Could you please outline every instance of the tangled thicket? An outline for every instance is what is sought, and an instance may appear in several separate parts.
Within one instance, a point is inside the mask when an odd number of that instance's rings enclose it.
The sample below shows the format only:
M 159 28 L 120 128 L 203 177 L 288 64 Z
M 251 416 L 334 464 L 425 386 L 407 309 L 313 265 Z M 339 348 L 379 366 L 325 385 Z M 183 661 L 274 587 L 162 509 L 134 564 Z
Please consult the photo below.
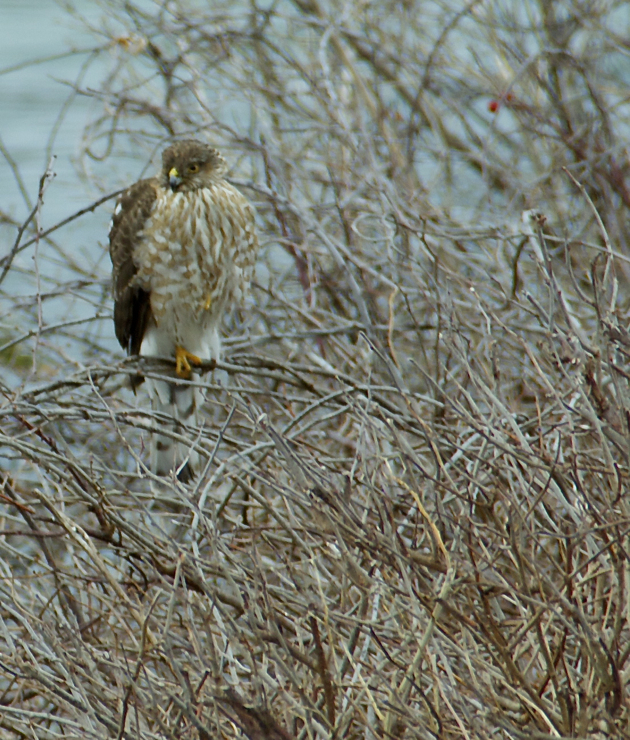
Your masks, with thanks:
M 203 379 L 209 390 L 204 427 L 178 431 L 206 453 L 206 469 L 192 487 L 152 477 L 146 468 L 148 433 L 158 425 L 141 390 L 135 399 L 126 380 L 139 368 L 159 374 L 159 365 L 122 357 L 114 346 L 106 260 L 87 275 L 59 230 L 38 235 L 36 217 L 5 244 L 2 274 L 4 382 L 1 403 L 0 727 L 4 736 L 24 738 L 312 738 L 483 738 L 630 737 L 629 388 L 630 370 L 627 155 L 628 9 L 625 2 L 504 2 L 309 0 L 138 3 L 107 0 L 90 63 L 105 71 L 100 86 L 80 87 L 95 107 L 81 147 L 82 175 L 109 194 L 140 174 L 121 170 L 117 156 L 135 154 L 141 168 L 173 135 L 192 135 L 216 143 L 233 165 L 231 177 L 257 205 L 263 251 L 250 303 L 226 325 L 225 361 Z M 83 314 L 47 324 L 47 301 L 80 295 Z M 55 255 L 55 284 L 25 260 L 36 250 Z M 31 280 L 32 300 L 11 292 L 11 279 L 21 264 L 20 280 Z

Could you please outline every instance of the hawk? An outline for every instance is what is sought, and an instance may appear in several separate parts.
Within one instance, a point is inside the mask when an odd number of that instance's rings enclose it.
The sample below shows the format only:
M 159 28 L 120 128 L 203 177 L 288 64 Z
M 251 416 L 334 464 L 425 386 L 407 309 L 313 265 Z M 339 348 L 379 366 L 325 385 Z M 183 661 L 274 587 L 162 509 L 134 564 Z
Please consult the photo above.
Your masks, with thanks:
M 242 300 L 248 289 L 258 249 L 254 209 L 245 197 L 223 177 L 228 169 L 225 160 L 216 149 L 196 140 L 182 140 L 163 151 L 161 172 L 155 177 L 138 181 L 120 196 L 114 211 L 109 234 L 110 252 L 113 268 L 114 318 L 116 337 L 129 355 L 175 358 L 172 381 L 148 380 L 154 410 L 174 419 L 168 428 L 175 430 L 182 424 L 198 424 L 197 411 L 202 398 L 193 385 L 180 382 L 198 379 L 192 368 L 220 356 L 220 328 L 223 316 Z M 184 484 L 194 476 L 198 456 L 186 445 L 162 434 L 152 439 L 151 468 L 158 476 L 175 473 Z

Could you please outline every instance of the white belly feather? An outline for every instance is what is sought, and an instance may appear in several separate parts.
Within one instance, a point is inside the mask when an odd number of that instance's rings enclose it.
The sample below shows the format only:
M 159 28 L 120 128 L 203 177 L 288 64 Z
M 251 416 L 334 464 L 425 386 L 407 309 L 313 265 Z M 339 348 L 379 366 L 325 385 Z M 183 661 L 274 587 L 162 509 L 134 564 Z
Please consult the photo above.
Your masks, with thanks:
M 210 187 L 191 192 L 175 193 L 165 190 L 158 195 L 152 213 L 139 237 L 139 243 L 134 253 L 134 261 L 138 268 L 136 279 L 138 285 L 150 293 L 151 307 L 155 323 L 148 326 L 141 347 L 141 355 L 172 356 L 176 344 L 204 359 L 219 359 L 219 329 L 224 312 L 241 302 L 250 281 L 256 249 L 253 209 L 239 192 L 224 181 Z

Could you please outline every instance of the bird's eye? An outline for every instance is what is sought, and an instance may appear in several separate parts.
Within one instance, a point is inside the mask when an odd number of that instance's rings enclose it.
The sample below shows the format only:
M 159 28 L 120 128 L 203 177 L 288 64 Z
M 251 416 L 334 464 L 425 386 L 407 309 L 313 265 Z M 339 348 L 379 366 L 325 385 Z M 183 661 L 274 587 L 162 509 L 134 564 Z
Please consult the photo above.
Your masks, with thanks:
M 188 172 L 192 174 L 196 174 L 199 171 L 200 167 L 198 163 L 193 163 L 188 166 Z

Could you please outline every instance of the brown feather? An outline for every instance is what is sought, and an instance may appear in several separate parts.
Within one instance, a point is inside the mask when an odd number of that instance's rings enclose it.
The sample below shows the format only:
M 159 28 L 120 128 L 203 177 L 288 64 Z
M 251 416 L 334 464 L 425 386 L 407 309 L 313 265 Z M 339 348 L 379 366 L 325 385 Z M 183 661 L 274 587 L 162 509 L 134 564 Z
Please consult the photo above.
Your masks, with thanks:
M 114 319 L 116 336 L 122 347 L 131 355 L 138 354 L 147 325 L 151 318 L 150 296 L 148 292 L 136 285 L 134 279 L 138 270 L 134 260 L 134 250 L 138 242 L 138 237 L 150 215 L 157 196 L 156 189 L 157 183 L 155 179 L 145 179 L 136 183 L 126 190 L 119 198 L 109 234 L 110 254 L 113 265 L 114 286 Z

